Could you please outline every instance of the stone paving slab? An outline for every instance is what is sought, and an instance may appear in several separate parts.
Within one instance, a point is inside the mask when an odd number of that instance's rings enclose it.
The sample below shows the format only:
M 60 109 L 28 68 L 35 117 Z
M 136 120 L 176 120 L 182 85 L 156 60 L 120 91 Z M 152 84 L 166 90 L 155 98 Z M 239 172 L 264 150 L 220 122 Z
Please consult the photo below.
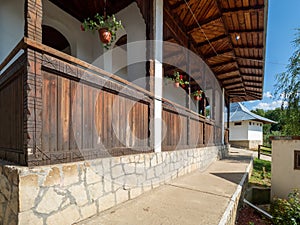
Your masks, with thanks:
M 147 225 L 166 224 L 197 224 L 214 225 L 219 223 L 230 202 L 232 196 L 235 194 L 240 182 L 246 171 L 253 155 L 247 152 L 232 151 L 227 159 L 217 161 L 210 165 L 206 171 L 197 171 L 179 178 L 165 185 L 146 193 L 139 197 L 112 208 L 102 213 L 98 216 L 82 222 L 77 225 L 97 225 L 101 224 L 110 225 L 134 225 L 143 224 Z

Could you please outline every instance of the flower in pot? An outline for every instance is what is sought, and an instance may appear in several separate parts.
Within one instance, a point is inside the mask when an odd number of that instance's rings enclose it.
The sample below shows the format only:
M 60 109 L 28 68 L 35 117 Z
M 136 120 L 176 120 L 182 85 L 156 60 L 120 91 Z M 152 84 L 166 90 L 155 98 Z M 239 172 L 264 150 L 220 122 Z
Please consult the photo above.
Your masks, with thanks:
M 184 88 L 185 88 L 185 86 L 189 84 L 189 82 L 184 80 L 183 78 L 185 77 L 182 75 L 177 71 L 177 72 L 175 71 L 173 75 L 173 78 L 170 78 L 174 81 L 174 85 L 177 89 L 180 86 Z
M 93 31 L 97 30 L 99 34 L 100 39 L 106 49 L 110 47 L 112 42 L 116 39 L 116 33 L 118 29 L 123 29 L 123 27 L 121 23 L 121 21 L 116 20 L 115 16 L 114 15 L 110 16 L 101 16 L 97 13 L 94 17 L 94 19 L 87 18 L 84 21 L 81 25 L 81 29 L 84 31 L 88 30 Z
M 195 100 L 200 101 L 202 98 L 203 91 L 201 90 L 197 90 L 193 92 L 192 95 L 193 95 Z

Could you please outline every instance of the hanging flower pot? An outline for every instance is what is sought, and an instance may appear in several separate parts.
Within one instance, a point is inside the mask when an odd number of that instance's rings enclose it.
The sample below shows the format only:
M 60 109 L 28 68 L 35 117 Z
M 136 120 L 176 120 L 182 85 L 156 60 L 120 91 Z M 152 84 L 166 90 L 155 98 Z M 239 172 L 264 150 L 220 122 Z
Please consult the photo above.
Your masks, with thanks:
M 192 93 L 192 94 L 194 98 L 196 101 L 200 101 L 202 98 L 203 91 L 201 90 L 197 90 Z
M 98 30 L 99 36 L 99 37 L 102 43 L 107 44 L 111 42 L 111 40 L 112 36 L 110 31 L 106 28 L 101 28 Z
M 189 84 L 189 82 L 184 80 L 184 76 L 182 75 L 177 71 L 177 72 L 175 71 L 173 75 L 173 76 L 167 78 L 169 79 L 173 81 L 174 81 L 174 87 L 178 88 L 179 87 L 181 86 L 183 88 L 187 87 L 185 86 Z
M 178 82 L 174 82 L 174 87 L 178 88 L 180 85 L 180 83 Z
M 203 98 L 200 96 L 194 96 L 194 99 L 197 101 L 199 101 Z
M 94 31 L 98 31 L 101 42 L 103 43 L 105 48 L 108 49 L 111 45 L 111 44 L 116 38 L 116 33 L 118 29 L 123 29 L 123 27 L 121 23 L 121 21 L 117 21 L 114 15 L 110 16 L 101 16 L 97 13 L 94 17 L 94 19 L 88 18 L 84 20 L 84 21 L 81 25 L 81 30 L 84 31 L 89 31 L 87 30 Z

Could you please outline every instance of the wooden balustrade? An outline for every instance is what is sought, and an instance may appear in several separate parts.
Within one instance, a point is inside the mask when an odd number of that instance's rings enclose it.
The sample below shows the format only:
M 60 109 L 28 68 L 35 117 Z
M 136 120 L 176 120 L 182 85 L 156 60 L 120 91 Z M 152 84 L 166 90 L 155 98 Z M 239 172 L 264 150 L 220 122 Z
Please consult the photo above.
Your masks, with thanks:
M 29 39 L 24 38 L 9 55 L 0 66 L 0 70 L 5 69 L 0 78 L 0 121 L 2 125 L 0 129 L 1 138 L 0 143 L 0 158 L 15 162 L 19 164 L 32 166 L 67 162 L 104 157 L 153 151 L 153 125 L 151 121 L 154 115 L 154 95 L 140 87 L 71 56 Z M 172 150 L 201 147 L 221 143 L 221 128 L 216 127 L 214 122 L 178 104 L 162 99 L 163 103 L 162 118 L 164 122 L 162 133 L 163 135 L 162 150 Z M 6 67 L 21 49 L 25 50 L 22 56 L 10 66 Z

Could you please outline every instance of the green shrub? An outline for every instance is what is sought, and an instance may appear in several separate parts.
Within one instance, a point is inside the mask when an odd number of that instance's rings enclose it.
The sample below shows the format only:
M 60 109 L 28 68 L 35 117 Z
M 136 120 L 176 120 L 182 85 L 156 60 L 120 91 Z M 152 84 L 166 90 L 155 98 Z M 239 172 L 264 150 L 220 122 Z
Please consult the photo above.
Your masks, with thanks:
M 285 225 L 299 225 L 300 223 L 300 195 L 299 190 L 296 189 L 288 195 L 288 199 L 275 198 L 271 206 L 271 213 L 273 216 L 273 223 L 276 225 L 276 224 Z

